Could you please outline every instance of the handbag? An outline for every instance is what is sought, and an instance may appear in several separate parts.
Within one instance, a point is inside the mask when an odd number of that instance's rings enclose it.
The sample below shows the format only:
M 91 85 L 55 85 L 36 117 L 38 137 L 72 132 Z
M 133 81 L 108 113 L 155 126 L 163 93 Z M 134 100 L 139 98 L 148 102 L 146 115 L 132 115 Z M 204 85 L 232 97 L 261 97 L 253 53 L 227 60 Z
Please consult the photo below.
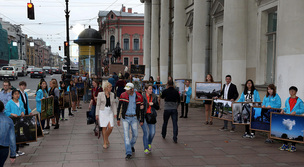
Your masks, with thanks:
M 146 118 L 146 122 L 149 124 L 155 124 L 157 122 L 156 117 L 157 115 L 154 110 L 151 109 L 151 113 L 146 113 L 145 118 Z M 152 103 L 152 96 L 150 99 Z

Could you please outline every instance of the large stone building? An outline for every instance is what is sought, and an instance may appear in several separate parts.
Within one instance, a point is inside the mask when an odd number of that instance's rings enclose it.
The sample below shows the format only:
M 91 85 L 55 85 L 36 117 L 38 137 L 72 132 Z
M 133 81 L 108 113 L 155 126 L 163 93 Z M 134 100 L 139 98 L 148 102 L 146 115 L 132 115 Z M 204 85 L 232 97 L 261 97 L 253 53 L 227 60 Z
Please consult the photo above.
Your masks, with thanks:
M 121 59 L 117 61 L 122 63 L 127 66 L 130 66 L 130 64 L 143 64 L 143 43 L 144 35 L 143 37 L 144 31 L 144 14 L 140 14 L 135 12 L 132 12 L 132 8 L 128 8 L 126 12 L 126 6 L 122 6 L 121 11 L 113 11 L 115 10 L 107 11 L 100 11 L 99 14 L 98 25 L 99 23 L 99 31 L 101 34 L 102 38 L 108 42 L 102 46 L 105 53 L 108 58 L 112 58 L 113 50 L 116 46 L 117 42 L 119 42 L 121 50 L 122 48 L 121 55 Z
M 243 85 L 247 79 L 252 79 L 257 86 L 259 91 L 265 91 L 268 84 L 273 83 L 277 86 L 277 90 L 283 101 L 289 96 L 288 92 L 288 88 L 293 85 L 299 87 L 299 97 L 303 96 L 304 91 L 303 80 L 300 72 L 304 71 L 304 37 L 304 32 L 302 27 L 304 27 L 304 0 L 248 0 L 140 0 L 145 4 L 144 63 L 146 66 L 146 77 L 151 75 L 155 77 L 160 74 L 162 82 L 166 82 L 168 75 L 172 75 L 174 79 L 192 79 L 192 87 L 195 88 L 195 82 L 203 82 L 207 73 L 212 74 L 215 80 L 225 82 L 225 76 L 228 74 L 232 75 L 232 82 L 237 85 L 239 92 L 243 91 Z M 265 92 L 260 92 L 261 97 L 265 96 Z

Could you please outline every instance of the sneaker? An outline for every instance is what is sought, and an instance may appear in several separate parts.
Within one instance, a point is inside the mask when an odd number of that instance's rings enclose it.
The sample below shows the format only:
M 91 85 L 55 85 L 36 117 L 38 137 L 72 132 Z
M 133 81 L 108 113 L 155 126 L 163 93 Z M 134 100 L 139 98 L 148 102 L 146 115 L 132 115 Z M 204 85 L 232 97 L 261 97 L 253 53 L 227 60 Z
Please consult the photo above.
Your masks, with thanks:
M 48 131 L 44 130 L 43 129 L 43 134 L 46 135 L 50 134 L 49 133 Z
M 148 148 L 149 146 L 148 150 L 151 151 L 152 149 L 151 144 L 148 144 Z
M 235 132 L 235 128 L 233 128 L 229 131 L 232 133 Z
M 125 158 L 126 160 L 130 160 L 132 157 L 132 155 L 128 154 Z
M 47 126 L 43 129 L 50 129 L 50 126 Z
M 15 153 L 19 155 L 17 156 L 21 156 L 26 154 L 24 153 L 26 152 L 18 151 Z
M 73 117 L 75 115 L 71 113 L 71 114 L 68 115 L 71 117 Z
M 149 154 L 151 152 L 147 149 L 145 149 L 144 152 L 145 154 Z
M 134 147 L 131 148 L 133 153 L 134 151 L 135 153 L 135 148 Z
M 291 146 L 288 150 L 290 152 L 295 152 L 296 151 L 296 147 L 292 145 Z
M 253 133 L 251 133 L 250 137 L 251 139 L 255 138 L 255 134 Z
M 245 132 L 243 136 L 243 138 L 250 138 L 252 136 L 246 133 L 248 132 Z
M 60 121 L 64 121 L 64 119 L 62 118 L 60 118 Z
M 272 140 L 268 138 L 265 140 L 265 143 L 269 143 L 267 144 L 273 143 L 273 140 Z
M 284 151 L 285 151 L 289 150 L 289 146 L 284 144 L 279 148 L 279 150 Z
M 224 127 L 223 127 L 218 130 L 222 131 L 227 131 L 228 129 Z

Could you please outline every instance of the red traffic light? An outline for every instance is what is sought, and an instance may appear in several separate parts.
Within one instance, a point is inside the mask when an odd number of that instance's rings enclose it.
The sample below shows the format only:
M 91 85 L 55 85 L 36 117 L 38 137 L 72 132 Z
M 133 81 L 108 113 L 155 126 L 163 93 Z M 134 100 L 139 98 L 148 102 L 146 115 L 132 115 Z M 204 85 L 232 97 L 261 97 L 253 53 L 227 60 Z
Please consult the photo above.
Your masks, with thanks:
M 68 42 L 65 41 L 64 44 L 66 46 L 68 46 Z
M 27 3 L 28 8 L 33 8 L 33 3 Z

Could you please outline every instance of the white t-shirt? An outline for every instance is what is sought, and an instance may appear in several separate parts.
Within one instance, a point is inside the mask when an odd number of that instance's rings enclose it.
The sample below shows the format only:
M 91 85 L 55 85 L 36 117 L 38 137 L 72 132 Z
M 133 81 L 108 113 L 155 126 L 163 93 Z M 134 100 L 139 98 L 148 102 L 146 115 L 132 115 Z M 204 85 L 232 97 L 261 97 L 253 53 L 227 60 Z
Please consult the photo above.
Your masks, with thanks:
M 185 88 L 186 93 L 189 89 L 189 87 L 185 87 Z
M 228 93 L 231 83 L 227 84 L 229 85 L 225 84 L 226 86 L 225 85 L 224 95 L 224 99 L 228 99 Z
M 18 100 L 17 104 L 15 101 L 15 103 L 19 108 L 20 106 L 20 104 Z

